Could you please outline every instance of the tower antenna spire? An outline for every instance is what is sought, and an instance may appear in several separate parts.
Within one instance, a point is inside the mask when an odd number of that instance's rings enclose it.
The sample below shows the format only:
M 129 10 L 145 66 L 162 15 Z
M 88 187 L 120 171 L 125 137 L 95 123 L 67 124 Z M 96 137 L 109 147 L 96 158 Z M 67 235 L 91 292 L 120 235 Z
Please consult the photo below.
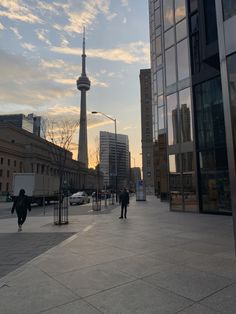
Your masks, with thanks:
M 85 55 L 85 27 L 83 27 L 83 55 Z
M 86 74 L 86 64 L 85 43 L 85 27 L 83 27 L 83 37 L 82 58 L 82 71 L 81 75 L 77 80 L 77 87 L 81 94 L 80 118 L 79 142 L 78 157 L 78 161 L 83 162 L 87 168 L 88 166 L 88 155 L 87 134 L 87 124 L 86 103 L 86 93 L 90 88 L 90 81 Z

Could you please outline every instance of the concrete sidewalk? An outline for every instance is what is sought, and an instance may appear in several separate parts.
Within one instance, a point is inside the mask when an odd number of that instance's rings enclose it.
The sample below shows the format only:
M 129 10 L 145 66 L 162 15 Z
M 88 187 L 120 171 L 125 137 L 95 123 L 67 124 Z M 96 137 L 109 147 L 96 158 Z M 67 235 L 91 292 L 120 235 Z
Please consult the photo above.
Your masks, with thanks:
M 236 261 L 234 251 L 232 217 L 168 212 L 168 204 L 161 203 L 154 197 L 145 202 L 136 202 L 132 200 L 128 212 L 128 220 L 122 220 L 118 219 L 120 213 L 118 208 L 105 215 L 95 215 L 73 216 L 69 225 L 59 227 L 52 225 L 51 217 L 30 217 L 23 229 L 25 233 L 46 232 L 76 232 L 73 236 L 0 279 L 0 314 L 71 313 L 93 314 L 100 313 L 143 313 L 215 314 L 220 313 L 235 314 L 236 304 Z M 0 219 L 0 232 L 15 232 L 15 225 L 12 219 Z

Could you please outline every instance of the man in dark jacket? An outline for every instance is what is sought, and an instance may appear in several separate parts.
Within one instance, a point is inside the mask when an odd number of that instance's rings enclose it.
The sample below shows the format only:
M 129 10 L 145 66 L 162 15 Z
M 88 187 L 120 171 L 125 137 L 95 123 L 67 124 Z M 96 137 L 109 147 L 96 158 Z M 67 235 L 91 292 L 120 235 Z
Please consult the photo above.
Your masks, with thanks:
M 11 212 L 13 215 L 15 208 L 18 218 L 18 230 L 19 232 L 22 231 L 22 226 L 26 219 L 27 215 L 27 208 L 30 212 L 31 210 L 30 200 L 29 197 L 25 195 L 25 190 L 23 189 L 21 189 L 19 193 L 19 194 L 14 201 Z
M 129 203 L 129 194 L 126 189 L 127 188 L 124 188 L 122 193 L 121 193 L 119 197 L 119 201 L 121 205 L 121 216 L 118 218 L 123 219 L 123 212 L 124 214 L 124 218 L 127 218 L 127 207 Z

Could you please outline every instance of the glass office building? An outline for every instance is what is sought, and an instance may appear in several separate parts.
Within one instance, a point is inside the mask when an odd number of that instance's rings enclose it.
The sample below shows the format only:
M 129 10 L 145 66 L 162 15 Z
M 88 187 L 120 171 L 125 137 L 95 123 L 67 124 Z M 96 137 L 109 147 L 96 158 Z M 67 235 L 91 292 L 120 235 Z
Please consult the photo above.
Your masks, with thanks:
M 236 8 L 235 1 L 227 0 L 218 1 L 212 0 L 205 1 L 199 0 L 149 0 L 151 59 L 153 122 L 153 142 L 164 141 L 161 152 L 157 150 L 157 154 L 166 154 L 159 167 L 165 170 L 165 174 L 168 179 L 168 196 L 171 210 L 231 214 L 232 208 L 236 208 L 235 154 L 236 140 L 236 39 L 231 40 L 233 29 L 236 29 Z

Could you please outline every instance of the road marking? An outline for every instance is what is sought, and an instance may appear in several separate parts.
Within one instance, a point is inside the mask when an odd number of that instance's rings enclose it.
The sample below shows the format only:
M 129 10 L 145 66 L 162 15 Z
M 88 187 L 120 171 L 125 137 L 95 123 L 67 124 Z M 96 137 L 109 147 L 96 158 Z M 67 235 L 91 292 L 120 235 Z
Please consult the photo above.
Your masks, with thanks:
M 96 223 L 92 223 L 94 224 L 89 225 L 83 229 L 83 232 L 86 232 L 93 228 Z

